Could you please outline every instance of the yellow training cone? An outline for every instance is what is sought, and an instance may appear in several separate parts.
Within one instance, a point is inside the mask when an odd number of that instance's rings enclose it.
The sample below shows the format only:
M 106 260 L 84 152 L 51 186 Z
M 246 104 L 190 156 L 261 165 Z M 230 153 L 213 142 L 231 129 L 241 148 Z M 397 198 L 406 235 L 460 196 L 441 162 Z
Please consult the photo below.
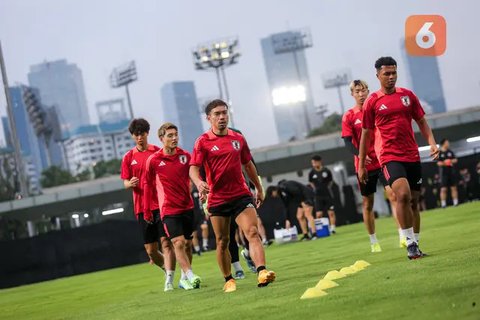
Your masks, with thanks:
M 338 285 L 337 283 L 331 280 L 323 279 L 319 281 L 315 287 L 315 288 L 323 290 L 335 287 L 339 286 Z
M 359 260 L 355 262 L 354 265 L 357 269 L 363 269 L 371 265 L 367 262 L 363 260 Z
M 353 274 L 357 272 L 356 270 L 350 267 L 345 267 L 341 269 L 340 268 L 340 273 L 344 274 L 345 275 L 349 275 Z
M 351 268 L 357 272 L 360 271 L 364 270 L 364 268 L 360 268 L 354 265 L 351 265 L 350 268 Z
M 334 280 L 342 278 L 346 277 L 345 276 L 345 274 L 343 274 L 336 270 L 331 270 L 333 271 L 330 271 L 325 275 L 324 279 L 329 280 Z
M 321 297 L 326 295 L 328 294 L 324 291 L 315 287 L 311 288 L 308 288 L 301 297 L 300 299 L 307 299 Z

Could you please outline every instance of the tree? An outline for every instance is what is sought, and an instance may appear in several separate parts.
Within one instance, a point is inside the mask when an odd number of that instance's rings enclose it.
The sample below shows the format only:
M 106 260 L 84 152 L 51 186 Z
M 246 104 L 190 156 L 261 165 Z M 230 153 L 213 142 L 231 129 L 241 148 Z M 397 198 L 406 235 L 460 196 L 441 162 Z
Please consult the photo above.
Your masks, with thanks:
M 308 134 L 308 137 L 310 137 L 331 133 L 341 131 L 342 117 L 342 116 L 336 113 L 333 113 L 326 118 L 322 126 L 314 129 Z
M 52 166 L 42 171 L 41 182 L 43 188 L 47 188 L 67 184 L 72 183 L 78 181 L 71 174 L 70 172 L 63 169 L 57 166 Z
M 14 171 L 9 161 L 9 157 L 2 157 L 0 160 L 0 201 L 6 201 L 14 199 L 16 194 L 15 175 Z
M 95 179 L 97 179 L 103 177 L 120 174 L 121 160 L 119 159 L 111 159 L 113 160 L 105 161 L 101 161 L 97 162 L 93 168 Z

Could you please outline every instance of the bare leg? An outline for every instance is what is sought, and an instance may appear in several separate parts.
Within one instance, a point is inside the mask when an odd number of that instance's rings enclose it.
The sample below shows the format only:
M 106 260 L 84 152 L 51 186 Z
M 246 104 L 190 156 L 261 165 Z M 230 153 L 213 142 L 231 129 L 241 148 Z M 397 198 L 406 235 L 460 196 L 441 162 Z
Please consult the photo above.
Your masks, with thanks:
M 217 262 L 224 277 L 231 276 L 231 257 L 230 253 L 228 249 L 230 238 L 230 222 L 231 218 L 222 216 L 212 216 L 210 219 L 212 224 L 216 239 L 216 250 Z

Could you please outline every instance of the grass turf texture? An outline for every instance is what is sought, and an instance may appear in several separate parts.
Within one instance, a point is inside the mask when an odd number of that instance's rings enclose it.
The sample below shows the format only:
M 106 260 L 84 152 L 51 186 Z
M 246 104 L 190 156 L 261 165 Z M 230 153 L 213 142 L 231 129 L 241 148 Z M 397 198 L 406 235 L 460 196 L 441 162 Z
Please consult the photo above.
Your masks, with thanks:
M 434 210 L 422 214 L 421 248 L 430 256 L 416 261 L 407 261 L 406 250 L 398 248 L 398 235 L 392 219 L 388 218 L 377 220 L 377 234 L 384 252 L 371 254 L 369 242 L 363 223 L 339 228 L 337 235 L 314 241 L 272 246 L 267 249 L 267 256 L 270 268 L 277 272 L 277 281 L 265 288 L 257 288 L 255 275 L 246 269 L 247 279 L 237 281 L 237 291 L 229 294 L 222 293 L 223 280 L 217 266 L 214 252 L 210 252 L 198 258 L 194 256 L 194 271 L 202 277 L 203 282 L 201 290 L 184 291 L 179 289 L 167 293 L 163 292 L 164 277 L 159 270 L 148 263 L 62 279 L 0 291 L 0 319 L 211 319 L 396 319 L 413 317 L 417 319 L 480 319 L 480 235 L 480 202 L 442 210 Z M 360 258 L 372 263 L 370 267 L 346 278 L 335 281 L 341 286 L 327 290 L 328 296 L 300 301 L 300 297 L 308 287 L 313 287 L 328 271 L 351 265 Z M 175 286 L 178 282 L 179 271 L 177 271 Z

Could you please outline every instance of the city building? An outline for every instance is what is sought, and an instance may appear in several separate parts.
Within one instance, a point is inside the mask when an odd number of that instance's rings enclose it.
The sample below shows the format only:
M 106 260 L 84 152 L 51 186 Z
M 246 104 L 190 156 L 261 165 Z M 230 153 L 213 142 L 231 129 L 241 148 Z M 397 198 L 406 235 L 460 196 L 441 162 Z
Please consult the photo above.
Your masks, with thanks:
M 41 99 L 44 105 L 51 106 L 56 106 L 59 116 L 63 131 L 68 133 L 80 126 L 90 124 L 88 109 L 83 80 L 82 71 L 74 64 L 69 63 L 64 59 L 55 61 L 45 62 L 31 66 L 28 78 L 30 86 L 39 89 Z
M 163 105 L 164 120 L 173 123 L 178 126 L 180 140 L 179 144 L 182 148 L 191 152 L 193 149 L 195 141 L 203 132 L 203 128 L 201 118 L 202 111 L 200 110 L 194 84 L 192 81 L 181 81 L 164 84 L 161 90 L 162 103 Z

